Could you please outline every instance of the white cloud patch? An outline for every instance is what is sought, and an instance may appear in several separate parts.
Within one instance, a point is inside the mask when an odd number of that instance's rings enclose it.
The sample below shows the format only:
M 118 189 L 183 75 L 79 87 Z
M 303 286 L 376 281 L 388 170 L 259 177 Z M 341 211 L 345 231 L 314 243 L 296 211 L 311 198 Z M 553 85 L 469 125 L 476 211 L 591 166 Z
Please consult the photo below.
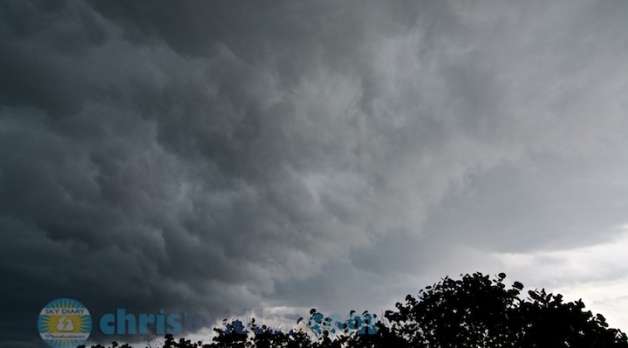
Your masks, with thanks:
M 589 309 L 596 313 L 602 313 L 608 319 L 610 326 L 623 328 L 628 326 L 628 318 L 625 314 L 625 307 L 628 303 L 628 295 L 625 290 L 628 283 L 628 256 L 625 251 L 628 246 L 628 234 L 625 230 L 611 242 L 567 250 L 526 253 L 495 253 L 492 257 L 504 267 L 531 284 L 525 284 L 537 288 L 545 288 L 549 291 L 565 295 L 565 299 L 571 301 L 582 299 Z

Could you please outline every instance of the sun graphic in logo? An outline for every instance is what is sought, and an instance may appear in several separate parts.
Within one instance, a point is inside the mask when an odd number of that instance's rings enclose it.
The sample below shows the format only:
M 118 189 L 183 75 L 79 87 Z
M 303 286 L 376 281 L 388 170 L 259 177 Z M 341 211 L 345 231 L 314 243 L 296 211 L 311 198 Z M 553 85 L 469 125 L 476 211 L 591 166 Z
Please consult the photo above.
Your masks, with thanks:
M 37 323 L 40 335 L 45 342 L 54 348 L 66 348 L 75 347 L 84 343 L 90 335 L 92 327 L 92 321 L 88 310 L 79 302 L 72 299 L 64 298 L 52 301 L 42 308 Z

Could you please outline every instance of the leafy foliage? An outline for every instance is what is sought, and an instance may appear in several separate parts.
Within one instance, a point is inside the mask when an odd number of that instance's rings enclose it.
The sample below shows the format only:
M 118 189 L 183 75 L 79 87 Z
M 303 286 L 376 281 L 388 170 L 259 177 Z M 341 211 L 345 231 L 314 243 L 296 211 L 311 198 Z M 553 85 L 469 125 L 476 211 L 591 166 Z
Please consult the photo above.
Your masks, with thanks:
M 407 296 L 404 303 L 396 303 L 396 310 L 385 311 L 385 320 L 376 321 L 377 317 L 366 312 L 359 316 L 353 311 L 346 322 L 334 322 L 332 318 L 327 318 L 315 309 L 311 309 L 308 324 L 309 332 L 295 331 L 284 333 L 256 323 L 253 318 L 246 327 L 238 320 L 223 323 L 224 329 L 214 329 L 217 335 L 210 344 L 194 343 L 181 338 L 177 343 L 171 335 L 167 335 L 163 348 L 268 348 L 272 347 L 301 348 L 309 347 L 324 348 L 424 347 L 429 348 L 464 347 L 617 347 L 628 348 L 628 337 L 620 330 L 609 328 L 604 316 L 586 311 L 582 301 L 564 302 L 561 295 L 548 294 L 543 290 L 529 290 L 525 299 L 520 296 L 525 286 L 516 280 L 509 288 L 504 282 L 506 275 L 501 273 L 493 279 L 480 273 L 475 273 L 456 280 L 446 277 L 439 282 L 420 291 L 417 297 Z M 105 348 L 99 345 L 91 348 Z
M 456 280 L 447 277 L 433 286 L 420 291 L 418 299 L 408 295 L 404 304 L 396 303 L 397 311 L 387 311 L 386 316 L 391 323 L 391 334 L 403 338 L 414 347 L 628 347 L 626 335 L 617 329 L 609 329 L 603 315 L 593 316 L 590 311 L 584 311 L 584 304 L 580 301 L 564 303 L 561 295 L 548 294 L 543 290 L 533 290 L 528 292 L 529 297 L 523 300 L 519 297 L 524 285 L 517 281 L 508 289 L 504 283 L 505 274 L 501 273 L 495 280 L 479 273 L 475 273 Z

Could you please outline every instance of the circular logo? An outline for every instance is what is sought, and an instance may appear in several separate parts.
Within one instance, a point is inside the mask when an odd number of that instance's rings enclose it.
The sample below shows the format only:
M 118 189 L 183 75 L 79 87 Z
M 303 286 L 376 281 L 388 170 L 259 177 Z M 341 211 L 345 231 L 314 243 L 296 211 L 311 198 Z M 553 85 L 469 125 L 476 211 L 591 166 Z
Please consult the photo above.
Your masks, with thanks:
M 90 335 L 92 327 L 92 321 L 89 311 L 79 302 L 74 299 L 63 298 L 52 301 L 43 307 L 39 315 L 37 324 L 40 335 L 47 344 L 54 348 L 68 348 L 75 347 L 84 343 Z

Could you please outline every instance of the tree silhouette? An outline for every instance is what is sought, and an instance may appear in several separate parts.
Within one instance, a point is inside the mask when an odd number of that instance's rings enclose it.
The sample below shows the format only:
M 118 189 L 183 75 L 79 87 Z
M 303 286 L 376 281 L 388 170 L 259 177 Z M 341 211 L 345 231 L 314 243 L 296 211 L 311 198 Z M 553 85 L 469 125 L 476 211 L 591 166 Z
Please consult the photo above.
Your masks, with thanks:
M 628 337 L 620 330 L 609 328 L 604 316 L 586 311 L 582 301 L 564 302 L 561 295 L 547 294 L 544 289 L 527 291 L 528 297 L 522 299 L 523 284 L 516 281 L 508 288 L 504 282 L 506 275 L 501 273 L 493 279 L 480 273 L 475 273 L 456 280 L 446 277 L 439 282 L 420 291 L 417 297 L 407 296 L 404 303 L 396 303 L 396 310 L 385 311 L 385 321 L 376 321 L 376 316 L 364 311 L 361 316 L 352 311 L 349 319 L 343 323 L 335 322 L 312 308 L 307 322 L 310 334 L 302 331 L 291 331 L 286 333 L 256 324 L 254 319 L 245 327 L 240 320 L 223 321 L 223 329 L 214 329 L 217 335 L 210 344 L 194 343 L 182 338 L 176 343 L 172 335 L 167 335 L 163 348 L 268 348 L 273 347 L 296 348 L 373 348 L 386 347 L 402 348 L 497 347 L 501 348 L 518 347 L 601 347 L 607 348 L 619 347 L 628 348 Z
M 385 316 L 391 322 L 390 333 L 394 336 L 404 338 L 412 347 L 624 347 L 628 347 L 626 335 L 618 330 L 609 328 L 603 316 L 599 315 L 593 316 L 590 311 L 584 311 L 584 305 L 581 300 L 567 303 L 562 301 L 562 295 L 547 294 L 544 290 L 528 291 L 529 298 L 523 299 L 519 297 L 524 285 L 516 281 L 508 290 L 504 282 L 506 274 L 500 273 L 496 279 L 491 279 L 479 272 L 456 281 L 447 277 L 435 285 L 420 291 L 418 299 L 408 295 L 404 304 L 396 303 L 397 311 L 388 311 Z

